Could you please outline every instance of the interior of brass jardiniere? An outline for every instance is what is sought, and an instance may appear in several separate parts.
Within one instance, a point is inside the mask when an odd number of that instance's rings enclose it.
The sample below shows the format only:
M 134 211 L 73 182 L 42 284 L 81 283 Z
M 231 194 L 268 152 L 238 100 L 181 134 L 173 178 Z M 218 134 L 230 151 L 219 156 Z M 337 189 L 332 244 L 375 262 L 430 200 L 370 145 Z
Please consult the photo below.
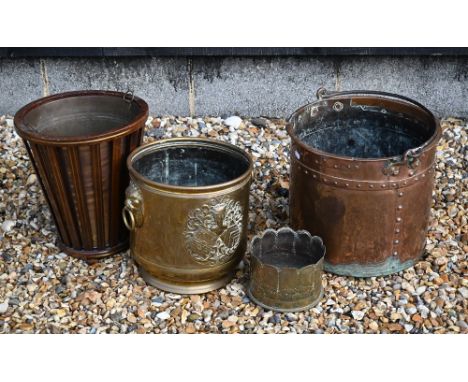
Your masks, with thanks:
M 169 140 L 165 143 L 157 144 L 147 150 L 140 151 L 132 162 L 133 169 L 140 175 L 148 180 L 159 184 L 180 187 L 189 187 L 193 188 L 213 186 L 228 183 L 246 175 L 251 167 L 251 160 L 245 153 L 231 145 L 227 146 L 221 142 L 199 138 L 193 139 L 192 138 Z

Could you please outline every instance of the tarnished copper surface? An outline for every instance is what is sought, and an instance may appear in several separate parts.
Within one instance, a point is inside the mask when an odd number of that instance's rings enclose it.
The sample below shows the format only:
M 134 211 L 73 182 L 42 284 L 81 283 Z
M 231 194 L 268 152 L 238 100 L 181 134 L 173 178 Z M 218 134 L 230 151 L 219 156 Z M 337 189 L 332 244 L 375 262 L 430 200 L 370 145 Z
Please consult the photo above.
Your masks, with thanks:
M 23 139 L 55 221 L 60 236 L 59 247 L 68 254 L 88 260 L 104 257 L 128 248 L 128 233 L 123 224 L 121 217 L 121 209 L 129 179 L 125 164 L 128 154 L 141 143 L 144 125 L 148 115 L 148 105 L 141 99 L 121 92 L 101 91 L 76 91 L 44 97 L 25 106 L 16 113 L 14 120 L 16 130 Z
M 322 297 L 323 290 L 321 277 L 323 268 L 323 257 L 325 253 L 325 248 L 320 238 L 312 235 L 305 230 L 295 231 L 287 227 L 276 230 L 268 229 L 261 234 L 253 238 L 251 246 L 250 281 L 248 292 L 249 297 L 257 304 L 267 309 L 278 311 L 287 312 L 306 310 L 316 305 Z
M 320 89 L 317 101 L 298 109 L 290 118 L 287 128 L 291 141 L 290 219 L 293 228 L 307 230 L 321 236 L 327 248 L 324 266 L 326 270 L 337 274 L 357 276 L 375 276 L 393 273 L 412 265 L 423 253 L 430 210 L 434 173 L 434 160 L 436 145 L 441 135 L 440 123 L 430 111 L 418 103 L 407 98 L 385 93 L 358 91 L 327 94 Z M 363 142 L 356 142 L 358 134 L 347 140 L 343 134 L 353 135 L 348 129 L 360 129 L 363 123 L 368 124 L 370 134 L 366 135 Z M 381 152 L 392 152 L 391 156 L 372 155 L 366 140 L 377 145 Z M 307 144 L 303 140 L 309 140 L 318 146 L 330 148 L 340 155 Z M 312 134 L 325 134 L 323 141 L 306 134 L 310 125 Z M 365 153 L 368 157 L 342 155 L 347 151 Z M 420 142 L 416 147 L 405 147 L 404 140 Z M 390 142 L 379 141 L 379 133 L 388 135 Z M 336 142 L 326 141 L 331 134 L 341 134 L 332 137 Z M 374 129 L 372 123 L 374 117 L 379 120 Z M 395 152 L 404 147 L 404 152 Z M 351 149 L 345 145 L 357 146 Z M 358 121 L 352 122 L 353 117 Z
M 198 138 L 173 138 L 159 141 L 139 148 L 129 156 L 127 163 L 131 180 L 122 214 L 127 226 L 131 231 L 131 253 L 138 265 L 142 275 L 147 282 L 163 290 L 184 294 L 203 293 L 223 286 L 232 278 L 236 267 L 244 255 L 246 248 L 249 191 L 253 164 L 247 153 L 233 145 L 213 140 Z

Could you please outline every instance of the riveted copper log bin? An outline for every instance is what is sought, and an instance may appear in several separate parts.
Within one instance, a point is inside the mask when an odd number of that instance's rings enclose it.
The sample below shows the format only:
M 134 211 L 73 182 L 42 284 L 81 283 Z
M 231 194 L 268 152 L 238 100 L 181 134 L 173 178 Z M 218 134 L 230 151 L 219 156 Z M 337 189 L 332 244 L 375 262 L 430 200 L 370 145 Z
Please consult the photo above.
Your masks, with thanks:
M 59 233 L 59 247 L 68 254 L 89 260 L 106 256 L 128 248 L 128 233 L 121 218 L 121 210 L 129 180 L 125 164 L 128 154 L 141 143 L 144 125 L 148 115 L 148 106 L 145 101 L 128 93 L 108 91 L 76 91 L 49 96 L 33 102 L 25 106 L 16 113 L 14 120 L 16 130 L 23 139 L 52 213 Z
M 290 216 L 292 228 L 305 229 L 322 237 L 327 249 L 324 266 L 325 270 L 338 274 L 362 277 L 384 275 L 394 273 L 413 265 L 423 253 L 430 210 L 434 173 L 434 161 L 436 145 L 441 135 L 440 123 L 429 110 L 413 100 L 393 94 L 367 91 L 328 93 L 323 89 L 318 89 L 318 100 L 299 109 L 290 117 L 287 129 L 292 141 L 291 152 Z
M 139 266 L 140 273 L 147 282 L 163 290 L 184 294 L 203 293 L 223 286 L 231 279 L 246 250 L 246 231 L 248 212 L 249 189 L 253 164 L 249 155 L 236 146 L 218 141 L 198 138 L 174 138 L 160 141 L 140 147 L 129 156 L 127 163 L 131 179 L 122 213 L 127 226 L 131 232 L 131 253 Z

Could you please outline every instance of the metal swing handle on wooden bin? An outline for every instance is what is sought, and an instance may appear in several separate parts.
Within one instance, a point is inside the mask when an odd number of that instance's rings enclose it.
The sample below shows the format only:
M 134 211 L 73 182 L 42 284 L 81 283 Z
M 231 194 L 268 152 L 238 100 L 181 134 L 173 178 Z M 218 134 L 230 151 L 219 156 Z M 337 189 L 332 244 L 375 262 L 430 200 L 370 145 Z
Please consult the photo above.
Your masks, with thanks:
M 124 223 L 128 230 L 133 231 L 138 227 L 140 227 L 143 223 L 143 207 L 142 198 L 140 192 L 132 182 L 126 191 L 126 195 L 125 204 L 122 210 L 122 218 Z

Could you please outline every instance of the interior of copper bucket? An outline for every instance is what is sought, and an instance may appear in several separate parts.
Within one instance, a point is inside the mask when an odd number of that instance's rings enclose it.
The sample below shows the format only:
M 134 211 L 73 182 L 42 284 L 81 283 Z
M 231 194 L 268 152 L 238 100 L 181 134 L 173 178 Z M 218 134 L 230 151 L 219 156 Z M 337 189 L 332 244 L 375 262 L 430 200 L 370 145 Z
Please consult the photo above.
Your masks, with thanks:
M 374 96 L 350 96 L 333 98 L 311 104 L 292 115 L 291 120 L 294 124 L 294 131 L 299 140 L 311 147 L 327 153 L 339 156 L 368 159 L 401 156 L 408 150 L 421 146 L 436 134 L 436 123 L 432 114 L 421 105 L 396 98 L 390 98 Z
M 43 138 L 89 137 L 109 133 L 130 124 L 144 111 L 142 105 L 136 102 L 129 102 L 123 98 L 124 93 L 108 93 L 94 94 L 90 92 L 75 92 L 64 97 L 58 97 L 38 102 L 23 115 L 21 129 L 27 131 L 38 134 Z
M 203 187 L 221 184 L 234 180 L 242 176 L 249 170 L 250 164 L 249 158 L 239 150 L 214 142 L 200 141 L 195 140 L 191 141 L 168 142 L 167 144 L 156 145 L 150 150 L 144 151 L 132 161 L 133 167 L 138 173 L 151 181 L 166 185 L 186 187 Z

